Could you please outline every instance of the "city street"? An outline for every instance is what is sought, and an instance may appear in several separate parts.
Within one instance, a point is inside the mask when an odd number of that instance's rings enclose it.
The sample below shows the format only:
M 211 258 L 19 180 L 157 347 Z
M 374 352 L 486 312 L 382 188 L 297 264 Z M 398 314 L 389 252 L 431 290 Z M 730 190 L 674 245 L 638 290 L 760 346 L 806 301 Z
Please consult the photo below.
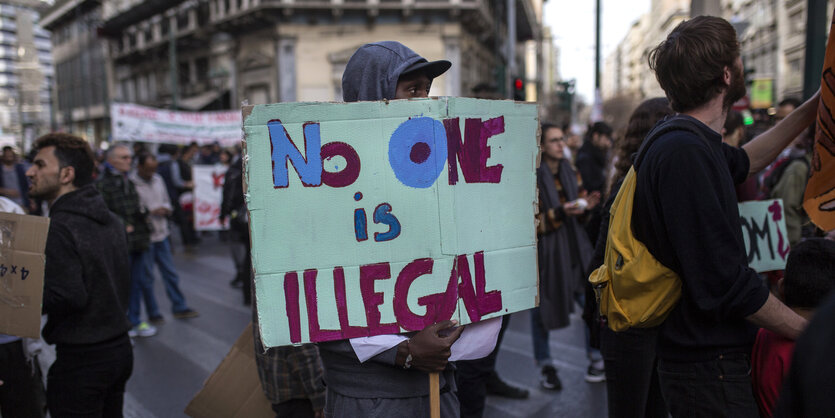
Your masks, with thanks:
M 242 304 L 241 290 L 229 287 L 234 270 L 228 248 L 214 233 L 205 237 L 195 253 L 184 253 L 175 242 L 175 261 L 188 304 L 201 313 L 197 319 L 175 320 L 170 313 L 170 306 L 160 279 L 155 280 L 156 296 L 166 320 L 155 337 L 136 339 L 134 349 L 134 372 L 128 383 L 124 412 L 126 417 L 144 418 L 185 416 L 183 412 L 187 404 L 200 389 L 206 379 L 216 368 L 250 320 L 250 310 Z M 583 340 L 583 329 L 580 317 L 574 317 L 570 328 L 551 333 L 551 348 L 565 389 L 559 392 L 540 390 L 538 370 L 534 366 L 529 329 L 529 313 L 525 312 L 513 315 L 498 358 L 498 372 L 507 381 L 526 388 L 531 392 L 528 400 L 511 400 L 493 397 L 488 398 L 485 417 L 604 417 L 606 410 L 605 384 L 591 384 L 582 380 L 587 364 Z M 47 363 L 55 356 L 49 351 L 42 356 L 42 363 Z

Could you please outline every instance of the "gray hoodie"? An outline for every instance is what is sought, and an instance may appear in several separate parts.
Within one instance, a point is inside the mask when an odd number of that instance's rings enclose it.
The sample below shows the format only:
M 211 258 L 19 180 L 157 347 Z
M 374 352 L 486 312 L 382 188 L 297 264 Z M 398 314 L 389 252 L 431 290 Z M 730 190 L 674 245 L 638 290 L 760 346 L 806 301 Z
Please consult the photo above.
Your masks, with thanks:
M 401 74 L 407 69 L 413 65 L 427 60 L 399 42 L 391 41 L 384 41 L 364 45 L 355 52 L 348 62 L 342 78 L 343 100 L 346 102 L 388 100 L 394 99 L 398 80 Z

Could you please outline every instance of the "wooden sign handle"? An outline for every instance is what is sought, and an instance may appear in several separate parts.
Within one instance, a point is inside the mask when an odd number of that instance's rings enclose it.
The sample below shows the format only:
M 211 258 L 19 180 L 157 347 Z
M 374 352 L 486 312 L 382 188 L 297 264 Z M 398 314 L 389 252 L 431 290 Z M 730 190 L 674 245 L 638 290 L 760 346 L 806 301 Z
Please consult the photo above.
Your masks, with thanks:
M 429 392 L 430 402 L 430 410 L 431 418 L 440 418 L 440 397 L 439 376 L 439 372 L 433 372 L 429 374 L 429 382 L 430 388 Z

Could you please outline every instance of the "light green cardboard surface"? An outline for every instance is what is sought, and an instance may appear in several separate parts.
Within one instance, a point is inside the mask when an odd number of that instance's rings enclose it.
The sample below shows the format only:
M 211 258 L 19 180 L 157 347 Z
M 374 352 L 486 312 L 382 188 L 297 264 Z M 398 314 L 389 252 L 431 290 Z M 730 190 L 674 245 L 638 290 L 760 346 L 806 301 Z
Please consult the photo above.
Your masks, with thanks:
M 757 272 L 780 270 L 785 269 L 789 248 L 789 244 L 785 222 L 783 204 L 781 198 L 776 200 L 743 202 L 739 204 L 740 219 L 742 226 L 742 232 L 749 266 Z
M 324 330 L 340 330 L 334 290 L 333 268 L 338 266 L 344 269 L 348 323 L 356 327 L 367 326 L 366 311 L 359 283 L 359 266 L 377 263 L 390 263 L 391 279 L 375 281 L 374 290 L 383 294 L 383 303 L 378 306 L 382 323 L 396 322 L 392 300 L 399 271 L 411 261 L 427 257 L 434 260 L 432 273 L 420 276 L 409 287 L 407 302 L 412 313 L 422 315 L 426 308 L 417 304 L 418 297 L 445 292 L 456 255 L 467 255 L 471 279 L 476 277 L 473 254 L 484 251 L 485 291 L 501 291 L 501 310 L 480 317 L 484 319 L 535 307 L 537 296 L 536 240 L 534 227 L 535 173 L 538 122 L 535 104 L 456 98 L 441 98 L 403 101 L 346 103 L 290 103 L 244 107 L 246 201 L 249 210 L 256 297 L 262 337 L 267 347 L 311 341 L 303 275 L 304 270 L 318 269 L 316 285 L 319 327 Z M 458 116 L 461 133 L 465 135 L 465 118 L 504 118 L 504 131 L 486 139 L 491 152 L 485 166 L 503 165 L 500 183 L 467 183 L 458 165 L 458 183 L 450 186 L 446 148 L 432 151 L 427 161 L 439 158 L 446 162 L 434 183 L 424 188 L 408 187 L 395 174 L 389 161 L 389 143 L 393 133 L 408 119 L 426 117 L 440 121 Z M 306 187 L 289 161 L 287 187 L 276 188 L 273 176 L 273 150 L 268 123 L 278 119 L 301 154 L 306 156 L 303 126 L 311 122 L 319 123 L 322 146 L 337 141 L 350 145 L 359 156 L 361 170 L 355 182 L 345 187 Z M 284 286 L 286 272 L 298 272 L 301 341 L 291 341 Z M 388 202 L 401 227 L 400 235 L 389 241 L 375 242 L 374 233 L 387 231 L 387 225 L 373 223 L 375 206 Z M 358 241 L 355 235 L 354 210 L 366 209 L 368 240 Z M 322 162 L 325 172 L 337 172 L 345 168 L 346 160 L 338 156 Z M 460 299 L 452 317 L 464 324 L 472 322 Z M 362 192 L 362 200 L 355 201 L 355 193 Z M 434 139 L 430 130 L 427 141 Z

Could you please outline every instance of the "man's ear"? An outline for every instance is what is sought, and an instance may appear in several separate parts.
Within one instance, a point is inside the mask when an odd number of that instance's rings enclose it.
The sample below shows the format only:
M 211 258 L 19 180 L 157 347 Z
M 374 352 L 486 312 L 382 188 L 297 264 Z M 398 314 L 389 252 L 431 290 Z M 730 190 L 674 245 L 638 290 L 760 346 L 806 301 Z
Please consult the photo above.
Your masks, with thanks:
M 723 80 L 726 86 L 730 86 L 731 85 L 732 75 L 733 68 L 729 66 L 725 66 L 723 72 Z
M 75 178 L 75 170 L 73 166 L 67 166 L 61 168 L 59 174 L 59 181 L 61 185 L 68 185 L 73 183 Z

